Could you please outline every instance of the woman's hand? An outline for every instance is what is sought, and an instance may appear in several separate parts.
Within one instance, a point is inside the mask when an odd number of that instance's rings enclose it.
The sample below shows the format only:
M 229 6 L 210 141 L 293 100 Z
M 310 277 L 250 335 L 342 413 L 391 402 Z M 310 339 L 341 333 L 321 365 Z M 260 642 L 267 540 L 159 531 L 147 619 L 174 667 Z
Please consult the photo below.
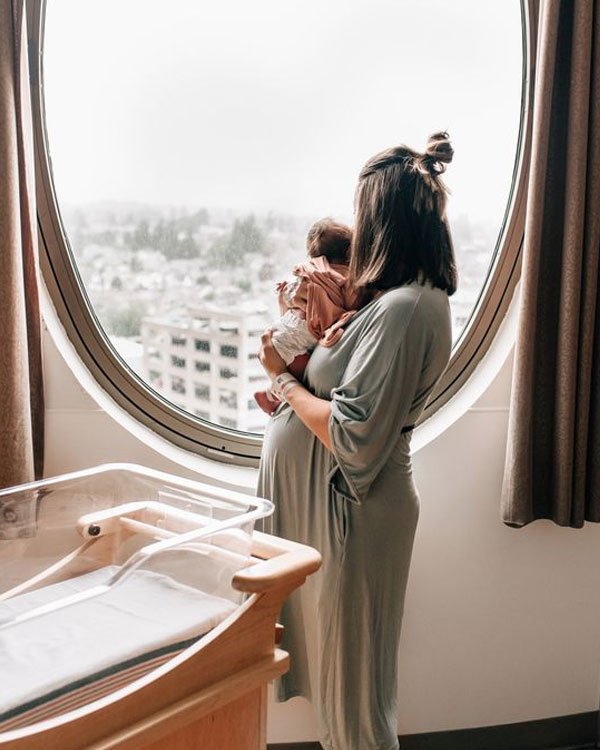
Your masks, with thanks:
M 259 352 L 259 360 L 267 373 L 271 379 L 287 371 L 286 364 L 274 347 L 272 341 L 272 329 L 267 328 L 261 337 L 261 348 Z
M 329 433 L 329 422 L 331 415 L 331 404 L 328 400 L 317 398 L 299 382 L 286 391 L 285 399 L 303 423 L 310 429 L 329 451 L 333 450 Z M 267 373 L 272 379 L 287 371 L 285 363 L 272 344 L 272 329 L 267 328 L 261 337 L 261 348 L 259 352 L 259 359 Z

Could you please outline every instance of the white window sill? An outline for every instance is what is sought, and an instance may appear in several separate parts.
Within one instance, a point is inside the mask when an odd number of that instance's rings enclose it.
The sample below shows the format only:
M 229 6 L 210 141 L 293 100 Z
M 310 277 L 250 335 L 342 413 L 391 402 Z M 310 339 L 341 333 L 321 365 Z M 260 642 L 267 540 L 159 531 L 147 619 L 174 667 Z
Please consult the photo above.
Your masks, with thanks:
M 226 486 L 254 495 L 258 469 L 209 459 L 177 447 L 139 422 L 115 402 L 99 385 L 84 365 L 67 336 L 59 320 L 45 285 L 42 284 L 40 297 L 43 318 L 48 331 L 64 360 L 78 382 L 97 405 L 125 430 L 151 450 L 185 470 L 199 475 L 207 482 Z M 458 393 L 421 426 L 416 429 L 412 441 L 413 454 L 423 449 L 432 442 L 474 405 L 485 392 L 510 354 L 515 339 L 519 302 L 519 286 L 517 286 L 512 302 L 493 342 L 467 383 Z

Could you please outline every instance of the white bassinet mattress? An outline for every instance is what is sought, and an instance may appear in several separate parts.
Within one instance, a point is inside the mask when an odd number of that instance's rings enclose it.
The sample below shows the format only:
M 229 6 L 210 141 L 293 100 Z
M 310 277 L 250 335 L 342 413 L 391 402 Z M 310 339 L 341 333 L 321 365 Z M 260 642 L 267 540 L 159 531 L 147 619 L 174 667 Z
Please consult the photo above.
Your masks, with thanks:
M 236 605 L 227 599 L 205 593 L 163 574 L 139 569 L 101 594 L 19 622 L 9 623 L 16 617 L 55 600 L 107 583 L 117 570 L 118 566 L 108 566 L 87 574 L 16 596 L 0 603 L 0 723 L 32 710 L 95 681 L 105 681 L 124 668 L 135 676 L 135 664 L 162 662 L 158 657 L 181 649 L 212 629 L 236 609 Z M 8 728 L 4 723 L 0 731 Z

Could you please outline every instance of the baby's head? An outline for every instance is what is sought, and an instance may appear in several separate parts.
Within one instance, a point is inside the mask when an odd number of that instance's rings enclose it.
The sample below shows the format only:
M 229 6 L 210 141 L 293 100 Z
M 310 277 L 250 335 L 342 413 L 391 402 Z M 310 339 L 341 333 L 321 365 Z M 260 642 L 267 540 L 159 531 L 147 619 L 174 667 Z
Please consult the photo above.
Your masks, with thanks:
M 329 218 L 325 218 L 314 223 L 307 233 L 307 249 L 309 257 L 325 256 L 331 263 L 348 264 L 352 237 L 352 230 L 347 226 Z

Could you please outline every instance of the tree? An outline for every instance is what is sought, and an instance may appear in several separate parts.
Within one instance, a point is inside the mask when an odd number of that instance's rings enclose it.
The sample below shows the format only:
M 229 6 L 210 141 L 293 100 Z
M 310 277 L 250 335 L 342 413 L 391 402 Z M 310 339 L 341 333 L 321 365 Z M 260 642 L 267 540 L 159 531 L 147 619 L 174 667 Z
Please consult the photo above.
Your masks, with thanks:
M 258 277 L 260 281 L 266 281 L 270 280 L 274 277 L 275 271 L 275 267 L 273 263 L 265 262 L 261 267 L 258 273 Z
M 258 254 L 266 254 L 266 238 L 264 233 L 257 224 L 255 218 L 252 214 L 242 219 L 236 219 L 231 231 L 218 238 L 213 244 L 210 251 L 211 257 L 216 266 L 222 268 L 238 267 L 242 265 L 245 253 Z
M 174 219 L 160 220 L 151 229 L 148 221 L 144 219 L 139 222 L 131 234 L 126 235 L 126 241 L 133 251 L 148 247 L 161 252 L 170 260 L 180 258 L 189 259 L 199 257 L 201 248 L 194 237 L 200 226 L 208 223 L 209 218 L 208 211 L 202 208 L 192 214 Z
M 187 214 L 175 220 L 176 228 L 179 230 L 189 234 L 195 233 L 201 226 L 209 224 L 209 214 L 207 208 L 201 208 L 191 214 Z
M 141 322 L 146 313 L 146 306 L 140 302 L 135 302 L 127 307 L 116 310 L 111 310 L 108 314 L 107 327 L 109 334 L 116 336 L 125 337 L 139 336 L 141 331 Z
M 133 273 L 138 273 L 143 271 L 143 265 L 138 257 L 137 253 L 133 253 L 131 257 L 130 262 L 130 268 Z
M 252 253 L 259 253 L 264 254 L 265 250 L 266 238 L 264 233 L 257 224 L 254 215 L 252 214 L 243 219 L 235 221 L 232 233 L 238 242 L 245 248 L 245 252 Z
M 199 247 L 190 232 L 186 232 L 183 236 L 179 238 L 176 247 L 177 257 L 188 259 L 199 257 Z
M 150 231 L 148 221 L 143 218 L 137 225 L 130 237 L 130 245 L 133 250 L 137 250 L 151 246 L 150 239 Z

